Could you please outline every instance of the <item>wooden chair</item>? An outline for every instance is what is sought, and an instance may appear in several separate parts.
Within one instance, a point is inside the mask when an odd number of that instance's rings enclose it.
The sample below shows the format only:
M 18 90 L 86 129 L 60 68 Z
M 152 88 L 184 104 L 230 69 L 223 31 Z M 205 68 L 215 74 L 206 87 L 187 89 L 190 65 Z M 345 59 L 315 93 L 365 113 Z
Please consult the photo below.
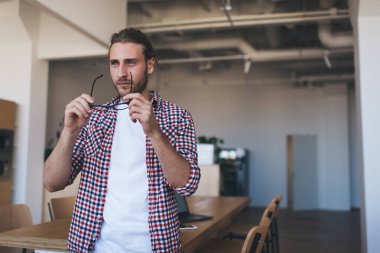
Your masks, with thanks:
M 241 253 L 260 253 L 262 252 L 265 240 L 268 230 L 268 226 L 264 226 L 260 225 L 262 226 L 256 226 L 251 229 L 248 234 L 243 246 Z
M 32 219 L 29 207 L 23 204 L 16 204 L 14 205 L 0 205 L 0 232 L 2 232 L 23 227 L 33 225 Z M 0 252 L 5 253 L 23 252 L 27 252 L 26 249 L 20 249 L 12 248 L 0 247 Z
M 278 224 L 277 220 L 278 214 L 279 206 L 282 200 L 283 196 L 278 194 L 272 199 L 271 203 L 275 204 L 276 208 L 275 210 L 273 219 L 272 224 L 270 229 L 271 243 L 271 252 L 274 253 L 280 253 L 279 241 Z
M 275 205 L 279 205 L 283 198 L 283 196 L 279 194 L 278 194 L 271 200 L 277 204 Z
M 51 220 L 54 220 L 62 218 L 71 218 L 73 211 L 76 197 L 74 196 L 67 196 L 69 197 L 53 198 L 52 198 L 48 204 L 49 210 L 49 212 Z
M 272 236 L 273 230 L 273 221 L 275 214 L 276 210 L 276 206 L 275 203 L 271 202 L 270 202 L 268 206 L 265 210 L 260 221 L 260 225 L 265 225 L 269 227 L 268 233 L 265 239 L 265 250 L 262 252 L 267 253 L 273 252 L 271 251 L 273 242 L 273 234 Z
M 279 205 L 282 199 L 282 195 L 276 195 L 271 201 L 268 205 L 263 214 L 260 221 L 260 225 L 265 225 L 269 227 L 269 230 L 265 242 L 265 246 L 263 252 L 266 253 L 279 253 L 279 246 L 277 218 L 278 213 Z M 248 233 L 236 232 L 230 232 L 223 238 L 234 239 L 239 239 L 244 240 Z
M 217 238 L 210 239 L 206 245 L 195 251 L 197 253 L 232 253 L 236 252 L 247 253 L 261 253 L 263 249 L 268 231 L 268 226 L 262 225 L 258 226 L 255 226 L 251 228 L 246 237 L 245 241 L 237 240 L 232 240 Z
M 261 219 L 260 224 L 261 225 L 267 225 L 269 228 L 265 243 L 265 246 L 264 253 L 279 253 L 278 227 L 277 222 L 277 217 L 279 206 L 280 203 L 282 199 L 282 195 L 276 195 L 269 204 L 267 208 L 265 210 Z
M 263 253 L 261 252 L 270 253 L 270 248 L 271 238 L 268 231 L 272 223 L 273 217 L 276 209 L 276 205 L 274 203 L 270 202 L 268 206 L 264 211 L 261 218 L 259 226 L 255 226 L 251 228 L 247 234 L 232 233 L 232 232 L 222 238 L 213 238 L 209 240 L 207 244 L 196 251 L 196 252 L 201 253 L 224 253 L 239 252 L 241 249 L 241 252 L 254 253 L 258 252 Z

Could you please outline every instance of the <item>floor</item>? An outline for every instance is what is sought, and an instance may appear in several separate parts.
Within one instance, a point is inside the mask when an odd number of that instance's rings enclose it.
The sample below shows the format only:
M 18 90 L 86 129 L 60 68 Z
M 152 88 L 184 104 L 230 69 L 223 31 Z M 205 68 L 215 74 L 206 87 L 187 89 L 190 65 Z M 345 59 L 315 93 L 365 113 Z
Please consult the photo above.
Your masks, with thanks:
M 280 253 L 296 253 L 300 252 L 315 253 L 361 253 L 360 232 L 360 211 L 354 210 L 349 212 L 327 211 L 289 211 L 285 209 L 280 209 L 278 216 L 278 220 L 280 247 Z M 264 209 L 250 207 L 245 210 L 235 221 L 228 230 L 237 231 L 247 230 L 252 225 L 258 224 Z

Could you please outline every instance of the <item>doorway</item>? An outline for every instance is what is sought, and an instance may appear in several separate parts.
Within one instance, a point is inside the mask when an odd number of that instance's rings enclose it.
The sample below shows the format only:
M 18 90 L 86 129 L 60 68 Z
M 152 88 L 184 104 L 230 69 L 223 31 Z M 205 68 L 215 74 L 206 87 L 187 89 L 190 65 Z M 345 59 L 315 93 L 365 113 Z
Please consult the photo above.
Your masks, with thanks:
M 317 135 L 287 135 L 287 164 L 288 186 L 288 207 L 293 210 L 311 210 L 319 208 L 318 187 L 317 145 Z

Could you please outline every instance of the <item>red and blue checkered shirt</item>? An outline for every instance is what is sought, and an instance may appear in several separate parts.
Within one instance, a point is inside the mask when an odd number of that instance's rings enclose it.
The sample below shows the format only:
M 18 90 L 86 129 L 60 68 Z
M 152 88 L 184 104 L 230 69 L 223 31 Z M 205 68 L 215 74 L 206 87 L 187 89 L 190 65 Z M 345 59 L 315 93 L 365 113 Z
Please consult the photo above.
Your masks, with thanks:
M 189 162 L 191 169 L 187 183 L 183 187 L 175 188 L 170 185 L 164 175 L 150 139 L 146 137 L 146 159 L 148 183 L 148 204 L 149 214 L 148 219 L 151 242 L 153 252 L 178 252 L 180 247 L 179 234 L 179 226 L 177 206 L 173 189 L 183 195 L 190 195 L 196 190 L 200 177 L 200 172 L 197 161 L 196 138 L 194 126 L 191 116 L 188 111 L 174 104 L 162 99 L 155 91 L 150 92 L 155 117 L 162 131 L 176 150 L 180 154 Z M 72 169 L 68 184 L 72 183 L 80 171 L 81 173 L 80 183 L 70 229 L 68 241 L 68 251 L 73 252 L 92 252 L 95 242 L 99 236 L 102 224 L 104 206 L 107 189 L 108 170 L 110 165 L 111 149 L 117 116 L 117 110 L 112 109 L 105 111 L 93 111 L 89 121 L 78 136 L 72 156 Z M 133 192 L 120 192 L 120 194 L 133 194 Z

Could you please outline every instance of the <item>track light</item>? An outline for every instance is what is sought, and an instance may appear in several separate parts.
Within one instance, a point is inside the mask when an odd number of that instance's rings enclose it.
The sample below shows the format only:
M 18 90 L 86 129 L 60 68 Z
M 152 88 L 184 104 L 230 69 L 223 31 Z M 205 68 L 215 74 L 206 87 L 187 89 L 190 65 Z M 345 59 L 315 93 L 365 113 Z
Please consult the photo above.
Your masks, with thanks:
M 247 59 L 246 58 L 244 65 L 244 72 L 246 75 L 249 71 L 251 66 L 251 60 Z
M 201 71 L 208 71 L 212 69 L 213 67 L 213 65 L 211 61 L 207 61 L 209 62 L 201 62 L 198 67 L 198 70 Z
M 332 68 L 332 64 L 331 63 L 328 54 L 329 56 L 329 52 L 327 51 L 324 52 L 324 56 L 323 58 L 327 67 L 330 68 Z

